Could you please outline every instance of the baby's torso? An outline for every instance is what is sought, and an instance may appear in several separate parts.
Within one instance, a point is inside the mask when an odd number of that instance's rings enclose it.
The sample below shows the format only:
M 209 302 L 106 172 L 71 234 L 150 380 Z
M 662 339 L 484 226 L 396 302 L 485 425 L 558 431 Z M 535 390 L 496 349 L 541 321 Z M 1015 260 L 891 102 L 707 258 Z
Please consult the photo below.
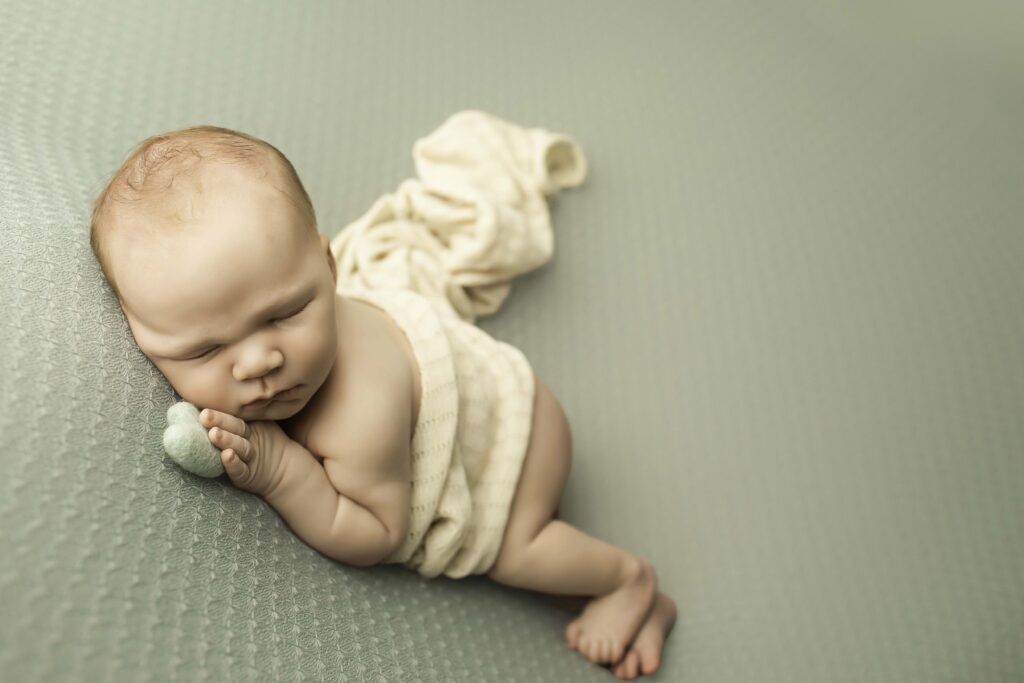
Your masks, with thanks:
M 358 452 L 358 444 L 368 429 L 390 429 L 404 431 L 412 442 L 420 408 L 420 379 L 417 361 L 404 333 L 390 316 L 372 304 L 358 299 L 338 295 L 339 323 L 337 364 L 320 391 L 300 413 L 280 423 L 289 436 L 303 445 L 319 460 L 337 450 L 337 439 L 357 447 L 344 449 L 349 452 Z M 354 461 L 342 463 L 356 472 L 366 472 L 365 463 Z
M 282 423 L 284 430 L 322 460 L 338 463 L 346 495 L 358 499 L 385 476 L 410 476 L 409 532 L 387 561 L 405 563 L 430 577 L 443 571 L 453 578 L 484 571 L 497 555 L 533 428 L 535 384 L 531 366 L 521 351 L 492 337 L 475 325 L 467 323 L 421 295 L 400 289 L 339 295 L 337 366 L 303 412 Z M 402 470 L 367 460 L 381 434 L 400 434 L 409 440 L 410 460 Z

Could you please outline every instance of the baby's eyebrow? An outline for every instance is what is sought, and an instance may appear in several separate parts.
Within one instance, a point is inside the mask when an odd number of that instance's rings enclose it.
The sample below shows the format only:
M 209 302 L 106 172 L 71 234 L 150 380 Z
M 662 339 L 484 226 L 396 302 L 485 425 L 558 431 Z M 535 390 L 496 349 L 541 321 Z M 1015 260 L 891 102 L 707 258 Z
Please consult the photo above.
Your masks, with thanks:
M 315 295 L 315 291 L 308 287 L 295 294 L 289 294 L 266 306 L 254 316 L 256 321 L 261 321 L 267 318 L 291 311 L 292 307 L 297 307 Z M 176 347 L 174 351 L 169 354 L 172 356 L 185 356 L 204 348 L 219 343 L 216 339 L 207 338 Z

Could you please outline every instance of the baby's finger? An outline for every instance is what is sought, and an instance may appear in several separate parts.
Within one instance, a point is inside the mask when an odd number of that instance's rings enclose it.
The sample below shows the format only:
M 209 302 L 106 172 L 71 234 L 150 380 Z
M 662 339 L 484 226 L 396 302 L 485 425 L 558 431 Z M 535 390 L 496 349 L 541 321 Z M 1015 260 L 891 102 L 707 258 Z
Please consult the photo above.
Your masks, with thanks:
M 221 460 L 230 479 L 233 481 L 237 480 L 247 475 L 248 467 L 237 455 L 232 449 L 226 449 L 221 452 Z
M 209 430 L 209 439 L 215 446 L 221 449 L 232 449 L 244 462 L 248 462 L 252 454 L 253 449 L 251 443 L 247 440 L 235 434 L 218 427 L 215 427 Z
M 249 435 L 248 429 L 248 425 L 241 419 L 226 413 L 207 408 L 200 413 L 200 420 L 203 425 L 208 428 L 216 426 L 247 439 Z

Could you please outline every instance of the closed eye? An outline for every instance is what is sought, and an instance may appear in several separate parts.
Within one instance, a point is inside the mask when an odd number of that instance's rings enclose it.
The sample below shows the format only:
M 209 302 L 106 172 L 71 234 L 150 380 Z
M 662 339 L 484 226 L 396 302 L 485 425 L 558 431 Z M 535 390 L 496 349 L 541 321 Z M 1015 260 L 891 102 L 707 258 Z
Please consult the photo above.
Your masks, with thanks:
M 215 346 L 200 354 L 186 359 L 187 360 L 196 360 L 205 357 L 209 355 L 214 351 L 220 348 L 219 346 Z
M 303 311 L 308 306 L 309 302 L 308 302 L 299 309 L 293 313 L 287 316 L 273 320 L 272 322 L 278 322 L 282 320 L 290 319 L 290 318 L 294 317 Z
M 215 351 L 222 347 L 220 346 L 214 346 L 202 353 L 184 360 L 197 360 L 211 355 Z M 305 304 L 299 309 L 290 315 L 280 318 L 269 321 L 274 323 L 293 318 L 306 309 L 311 301 Z

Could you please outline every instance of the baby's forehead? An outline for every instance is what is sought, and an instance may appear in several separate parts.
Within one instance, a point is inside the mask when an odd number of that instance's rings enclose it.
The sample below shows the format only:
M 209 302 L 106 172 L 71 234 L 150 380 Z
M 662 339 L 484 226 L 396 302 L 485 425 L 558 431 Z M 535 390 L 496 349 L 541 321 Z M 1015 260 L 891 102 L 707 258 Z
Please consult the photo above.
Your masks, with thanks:
M 223 275 L 213 272 L 197 273 L 185 257 L 165 261 L 147 277 L 134 276 L 126 283 L 122 308 L 148 330 L 166 342 L 166 348 L 181 346 L 182 340 L 189 341 L 198 334 L 213 335 L 227 323 L 232 327 L 242 324 L 238 321 L 268 317 L 281 314 L 317 290 L 318 282 L 310 267 L 293 267 L 271 262 L 279 257 L 273 256 L 251 258 L 246 267 L 233 269 Z
M 249 285 L 280 284 L 297 280 L 304 269 L 308 270 L 306 264 L 308 253 L 300 239 L 286 230 L 256 230 L 251 233 L 228 234 L 214 230 L 198 232 L 186 238 L 188 246 L 168 249 L 154 256 L 166 261 L 160 265 L 164 272 L 177 278 L 202 279 L 207 287 L 218 287 L 240 282 Z
M 309 272 L 309 252 L 298 236 L 279 229 L 270 237 L 267 231 L 257 234 L 262 229 L 255 229 L 250 235 L 240 231 L 234 233 L 205 225 L 203 229 L 160 236 L 150 241 L 134 240 L 134 244 L 117 251 L 119 288 L 125 291 L 125 295 L 139 311 L 163 308 L 168 297 L 227 299 L 233 294 L 239 298 L 252 291 L 279 291 L 291 288 Z

